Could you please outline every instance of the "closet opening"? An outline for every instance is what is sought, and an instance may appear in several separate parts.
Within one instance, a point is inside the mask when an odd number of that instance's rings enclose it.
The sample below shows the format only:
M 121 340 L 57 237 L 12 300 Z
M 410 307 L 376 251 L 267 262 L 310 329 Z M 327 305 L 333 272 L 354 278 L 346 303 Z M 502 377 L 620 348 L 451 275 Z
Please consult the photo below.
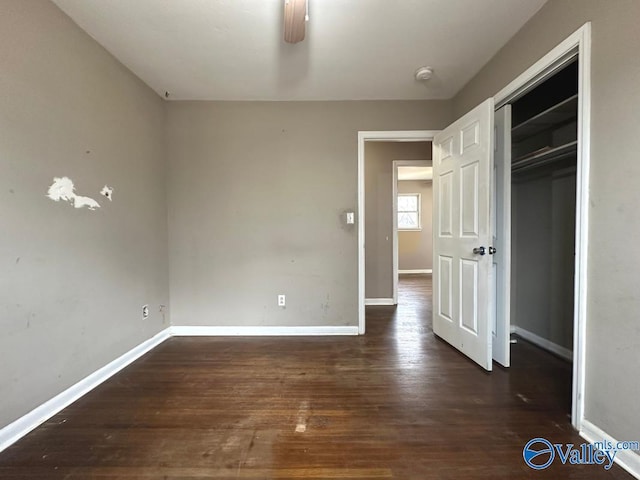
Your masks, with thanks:
M 549 371 L 550 382 L 561 380 L 554 393 L 560 397 L 569 415 L 571 411 L 571 364 L 573 360 L 574 322 L 574 292 L 576 264 L 576 178 L 578 134 L 578 59 L 577 55 L 557 72 L 511 103 L 511 255 L 510 312 L 513 349 L 519 348 L 517 342 L 527 342 L 565 361 L 548 364 L 557 366 L 558 372 Z

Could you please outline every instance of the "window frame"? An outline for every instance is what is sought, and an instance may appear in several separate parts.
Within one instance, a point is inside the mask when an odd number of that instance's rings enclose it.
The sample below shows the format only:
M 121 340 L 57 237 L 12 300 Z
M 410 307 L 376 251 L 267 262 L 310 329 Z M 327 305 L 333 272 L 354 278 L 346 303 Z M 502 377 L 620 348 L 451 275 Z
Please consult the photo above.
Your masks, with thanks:
M 421 201 L 421 193 L 397 193 L 396 208 L 395 214 L 396 216 L 396 224 L 398 232 L 417 231 L 422 231 L 422 224 Z M 413 213 L 413 211 L 407 212 L 399 212 L 399 203 L 398 199 L 402 196 L 409 197 L 417 197 L 417 220 L 418 226 L 414 228 L 405 228 L 401 227 L 399 221 L 400 213 Z

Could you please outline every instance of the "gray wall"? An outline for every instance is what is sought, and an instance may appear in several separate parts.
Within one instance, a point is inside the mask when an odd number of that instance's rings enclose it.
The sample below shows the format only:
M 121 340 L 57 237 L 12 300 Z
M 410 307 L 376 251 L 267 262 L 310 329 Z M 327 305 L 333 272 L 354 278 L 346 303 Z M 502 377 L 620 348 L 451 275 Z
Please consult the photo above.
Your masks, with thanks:
M 47 0 L 3 0 L 0 4 L 0 212 L 0 373 L 0 427 L 8 424 L 169 325 L 169 318 L 158 313 L 159 304 L 168 304 L 168 286 L 163 132 L 164 102 Z M 54 176 L 69 176 L 74 180 L 78 194 L 95 198 L 103 208 L 91 211 L 52 201 L 45 196 Z M 113 203 L 98 194 L 105 183 L 115 188 Z M 151 308 L 151 317 L 143 322 L 140 307 L 147 302 Z
M 430 160 L 432 156 L 431 142 L 366 142 L 365 147 L 365 294 L 366 299 L 393 297 L 393 247 L 392 243 L 393 227 L 393 160 Z
M 637 380 L 640 367 L 639 347 L 640 343 L 640 295 L 637 288 L 640 257 L 630 245 L 630 241 L 640 236 L 640 191 L 638 187 L 640 176 L 640 142 L 638 112 L 640 108 L 640 64 L 637 53 L 640 48 L 640 30 L 636 22 L 640 16 L 640 2 L 633 0 L 550 0 L 507 44 L 454 99 L 455 111 L 460 115 L 499 90 L 587 21 L 592 21 L 592 99 L 588 277 L 586 391 L 585 403 L 587 419 L 618 439 L 636 438 L 640 429 L 640 384 Z
M 512 267 L 512 276 L 517 276 L 512 283 L 513 300 L 511 311 L 511 323 L 572 351 L 573 344 L 573 331 L 575 216 L 576 177 L 574 169 L 552 171 L 515 175 L 512 190 Z
M 433 254 L 432 219 L 432 181 L 398 181 L 398 193 L 417 193 L 421 194 L 421 222 L 422 230 L 418 231 L 398 231 L 398 270 L 432 269 Z
M 442 128 L 451 121 L 451 102 L 380 102 L 169 102 L 167 135 L 170 170 L 169 221 L 172 318 L 175 325 L 357 325 L 357 226 L 343 224 L 343 212 L 357 209 L 357 134 L 359 130 L 406 130 Z M 276 305 L 277 294 L 287 294 L 287 306 L 284 310 Z

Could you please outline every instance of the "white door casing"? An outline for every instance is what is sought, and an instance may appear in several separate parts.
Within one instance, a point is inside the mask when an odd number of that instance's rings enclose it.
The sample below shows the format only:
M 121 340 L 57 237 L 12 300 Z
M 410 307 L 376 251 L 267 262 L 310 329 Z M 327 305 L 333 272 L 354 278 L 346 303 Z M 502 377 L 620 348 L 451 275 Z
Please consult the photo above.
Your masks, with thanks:
M 511 105 L 507 104 L 495 112 L 494 186 L 493 190 L 495 197 L 493 203 L 495 212 L 493 242 L 496 252 L 492 257 L 495 283 L 496 298 L 494 320 L 492 331 L 493 338 L 492 343 L 493 359 L 505 367 L 510 367 L 510 318 L 511 284 L 511 181 Z
M 495 284 L 492 278 L 493 263 L 488 248 L 492 247 L 493 231 L 491 210 L 493 162 L 494 102 L 492 98 L 487 100 L 435 136 L 433 144 L 434 153 L 433 168 L 434 209 L 433 213 L 434 251 L 433 276 L 433 332 L 487 370 L 492 370 L 492 340 L 491 329 L 493 322 L 490 318 L 495 296 Z M 474 248 L 484 248 L 485 255 L 474 253 Z

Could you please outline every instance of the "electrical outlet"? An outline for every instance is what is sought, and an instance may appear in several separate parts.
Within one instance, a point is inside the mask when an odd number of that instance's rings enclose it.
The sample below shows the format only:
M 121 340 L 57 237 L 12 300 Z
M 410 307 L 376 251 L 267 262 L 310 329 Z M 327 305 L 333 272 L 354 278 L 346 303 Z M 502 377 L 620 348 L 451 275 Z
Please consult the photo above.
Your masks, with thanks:
M 278 294 L 278 306 L 283 307 L 287 306 L 286 305 L 286 297 L 284 294 L 280 294 L 279 296 Z
M 147 305 L 143 305 L 142 310 L 142 315 L 143 319 L 147 319 L 149 316 L 149 306 Z

